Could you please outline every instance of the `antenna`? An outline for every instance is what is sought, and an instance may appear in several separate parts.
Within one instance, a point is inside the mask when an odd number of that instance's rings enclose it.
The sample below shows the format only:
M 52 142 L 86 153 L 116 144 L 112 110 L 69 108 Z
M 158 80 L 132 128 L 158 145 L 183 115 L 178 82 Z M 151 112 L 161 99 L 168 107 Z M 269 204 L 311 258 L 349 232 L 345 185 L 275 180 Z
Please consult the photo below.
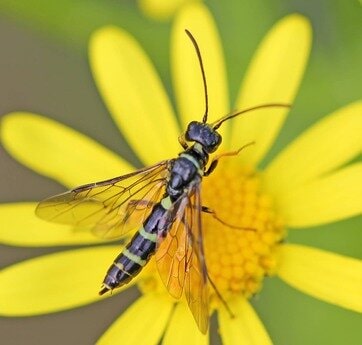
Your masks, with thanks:
M 213 129 L 215 130 L 219 128 L 223 122 L 238 116 L 246 113 L 250 111 L 253 111 L 265 108 L 278 107 L 290 108 L 292 106 L 288 104 L 276 103 L 271 103 L 269 104 L 265 104 L 252 107 L 239 111 L 235 113 L 229 114 L 221 118 L 212 124 Z
M 200 50 L 195 38 L 193 36 L 190 31 L 189 32 L 186 28 L 185 31 L 188 36 L 191 40 L 193 44 L 196 51 L 200 66 L 203 80 L 204 91 L 205 97 L 205 112 L 203 117 L 202 122 L 205 123 L 207 122 L 208 112 L 208 93 L 206 79 L 203 63 Z

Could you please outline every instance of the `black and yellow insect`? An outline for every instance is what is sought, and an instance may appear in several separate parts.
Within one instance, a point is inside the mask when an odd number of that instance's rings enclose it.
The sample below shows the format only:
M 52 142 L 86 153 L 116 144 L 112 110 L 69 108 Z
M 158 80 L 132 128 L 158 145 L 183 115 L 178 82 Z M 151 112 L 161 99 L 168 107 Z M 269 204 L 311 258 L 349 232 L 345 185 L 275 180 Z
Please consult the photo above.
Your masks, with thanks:
M 221 155 L 216 158 L 208 165 L 209 155 L 217 150 L 223 138 L 217 131 L 223 122 L 250 111 L 266 107 L 274 107 L 287 106 L 282 104 L 271 104 L 261 105 L 228 115 L 211 124 L 207 123 L 208 111 L 208 97 L 206 79 L 200 52 L 197 44 L 190 32 L 186 30 L 196 50 L 201 69 L 205 93 L 205 113 L 201 122 L 192 121 L 184 133 L 178 139 L 184 150 L 177 158 L 162 161 L 152 166 L 108 180 L 89 184 L 78 187 L 62 194 L 51 197 L 39 203 L 35 214 L 46 220 L 82 227 L 88 227 L 101 236 L 107 238 L 120 238 L 132 230 L 137 231 L 123 250 L 116 258 L 108 270 L 100 291 L 103 294 L 127 283 L 140 272 L 154 254 L 160 276 L 170 294 L 178 299 L 184 294 L 191 311 L 201 332 L 207 333 L 209 321 L 209 308 L 208 281 L 215 288 L 208 275 L 204 254 L 203 244 L 201 212 L 206 212 L 225 224 L 214 211 L 202 205 L 201 198 L 201 186 L 202 178 L 209 175 L 215 168 Z M 238 154 L 240 149 L 230 154 Z

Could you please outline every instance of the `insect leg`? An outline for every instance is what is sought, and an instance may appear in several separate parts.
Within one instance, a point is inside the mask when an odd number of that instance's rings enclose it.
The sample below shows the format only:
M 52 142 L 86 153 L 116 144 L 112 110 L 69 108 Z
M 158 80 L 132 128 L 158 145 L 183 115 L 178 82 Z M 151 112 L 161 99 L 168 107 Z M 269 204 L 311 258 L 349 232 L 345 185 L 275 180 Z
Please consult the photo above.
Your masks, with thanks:
M 242 227 L 230 224 L 224 221 L 220 218 L 219 218 L 214 210 L 208 207 L 204 206 L 203 205 L 201 211 L 205 213 L 211 214 L 213 218 L 220 222 L 222 224 L 228 227 L 235 229 L 250 231 L 256 231 L 256 229 L 254 228 Z
M 215 169 L 218 163 L 218 159 L 213 159 L 208 168 L 204 173 L 204 176 L 209 176 Z
M 220 158 L 225 157 L 235 156 L 239 154 L 241 151 L 247 147 L 252 145 L 256 143 L 255 142 L 251 142 L 244 145 L 240 148 L 238 150 L 222 153 L 214 157 L 210 164 L 208 169 L 207 170 L 204 174 L 204 176 L 208 176 L 216 167 Z
M 235 316 L 225 299 L 222 296 L 220 292 L 215 284 L 211 278 L 207 270 L 207 277 L 210 284 L 214 290 L 217 296 L 222 303 L 229 314 L 230 318 L 235 318 Z

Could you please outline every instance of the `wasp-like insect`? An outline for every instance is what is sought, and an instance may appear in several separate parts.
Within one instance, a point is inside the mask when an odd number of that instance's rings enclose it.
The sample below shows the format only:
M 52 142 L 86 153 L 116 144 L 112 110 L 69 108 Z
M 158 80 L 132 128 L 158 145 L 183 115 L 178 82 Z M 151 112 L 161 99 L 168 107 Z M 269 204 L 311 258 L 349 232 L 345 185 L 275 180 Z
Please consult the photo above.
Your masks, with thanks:
M 120 238 L 130 231 L 137 230 L 132 238 L 123 250 L 116 258 L 108 270 L 99 293 L 103 294 L 127 283 L 140 272 L 154 254 L 161 279 L 172 296 L 179 299 L 184 291 L 189 307 L 201 332 L 207 333 L 209 321 L 209 293 L 207 287 L 209 281 L 221 298 L 208 274 L 204 255 L 201 212 L 206 212 L 224 224 L 214 211 L 202 205 L 200 191 L 202 178 L 209 175 L 216 167 L 221 154 L 208 165 L 209 155 L 217 150 L 222 140 L 221 136 L 217 131 L 223 122 L 250 111 L 268 107 L 289 107 L 284 104 L 264 104 L 227 115 L 211 124 L 207 123 L 208 113 L 208 95 L 205 73 L 199 47 L 191 33 L 185 29 L 195 48 L 202 73 L 205 99 L 205 113 L 201 122 L 192 121 L 178 139 L 184 150 L 177 158 L 162 161 L 155 165 L 141 169 L 132 173 L 107 180 L 81 186 L 64 193 L 49 198 L 39 203 L 35 213 L 43 219 L 55 222 L 90 228 L 104 238 Z M 223 155 L 237 155 L 240 149 Z

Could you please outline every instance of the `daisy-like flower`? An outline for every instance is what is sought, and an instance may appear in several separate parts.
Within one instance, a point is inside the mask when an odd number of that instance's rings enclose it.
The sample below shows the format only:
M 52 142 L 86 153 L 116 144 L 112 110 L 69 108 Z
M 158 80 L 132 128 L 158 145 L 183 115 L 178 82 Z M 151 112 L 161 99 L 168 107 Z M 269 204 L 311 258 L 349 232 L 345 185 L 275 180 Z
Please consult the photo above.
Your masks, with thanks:
M 264 109 L 228 122 L 222 129 L 223 145 L 218 151 L 230 151 L 252 141 L 257 143 L 236 157 L 223 159 L 215 171 L 202 182 L 203 204 L 217 210 L 219 217 L 231 224 L 258 229 L 254 232 L 229 229 L 208 215 L 203 216 L 205 255 L 210 276 L 235 315 L 232 319 L 212 291 L 210 296 L 218 316 L 221 338 L 225 344 L 271 344 L 270 337 L 247 299 L 259 292 L 266 276 L 277 276 L 295 288 L 316 298 L 358 312 L 362 312 L 362 264 L 359 260 L 300 245 L 283 243 L 288 227 L 303 228 L 334 222 L 359 214 L 362 206 L 361 163 L 346 164 L 361 152 L 362 102 L 355 102 L 340 109 L 323 119 L 292 142 L 262 171 L 257 166 L 271 147 L 286 117 L 287 109 Z M 106 27 L 93 34 L 90 47 L 91 66 L 100 91 L 116 123 L 143 163 L 149 165 L 166 158 L 175 157 L 180 150 L 177 139 L 181 131 L 165 91 L 152 65 L 135 40 L 127 33 L 115 27 Z M 43 256 L 3 269 L 0 273 L 0 314 L 4 316 L 37 315 L 81 306 L 98 300 L 97 290 L 106 270 L 121 248 L 114 245 L 102 245 Z M 4 146 L 13 156 L 28 167 L 69 187 L 116 176 L 135 170 L 130 164 L 94 141 L 60 124 L 41 116 L 27 113 L 13 113 L 4 117 L 1 123 L 1 139 Z M 228 90 L 221 46 L 213 20 L 204 6 L 196 4 L 185 7 L 178 15 L 172 31 L 172 69 L 179 115 L 182 129 L 192 120 L 200 120 L 204 110 L 204 98 L 199 67 L 193 48 L 184 32 L 185 27 L 194 34 L 201 48 L 208 82 L 210 105 L 210 122 L 229 112 Z M 233 109 L 241 109 L 267 103 L 285 103 L 292 104 L 306 64 L 310 47 L 311 31 L 307 20 L 299 15 L 290 15 L 278 22 L 262 41 L 251 63 Z M 158 277 L 153 260 L 127 287 L 137 284 L 143 294 L 106 332 L 99 340 L 99 344 L 157 344 L 163 335 L 163 344 L 191 343 L 208 344 L 208 336 L 199 332 L 186 303 L 172 299 Z M 41 221 L 34 216 L 35 203 L 1 205 L 1 241 L 6 244 L 26 246 L 43 246 L 100 243 L 88 233 Z

